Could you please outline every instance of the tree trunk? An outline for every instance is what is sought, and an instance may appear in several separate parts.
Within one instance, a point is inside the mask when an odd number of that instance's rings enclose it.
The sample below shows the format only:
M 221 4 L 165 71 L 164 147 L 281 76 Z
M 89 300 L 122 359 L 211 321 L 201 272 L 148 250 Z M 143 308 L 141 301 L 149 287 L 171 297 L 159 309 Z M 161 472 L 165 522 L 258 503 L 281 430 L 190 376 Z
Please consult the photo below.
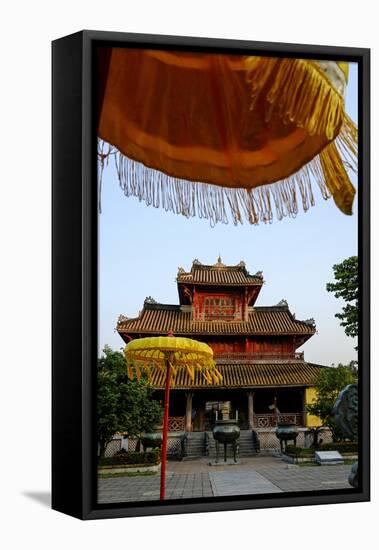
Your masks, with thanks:
M 100 440 L 99 443 L 99 452 L 100 450 L 99 456 L 100 458 L 104 458 L 105 454 L 105 450 L 107 445 L 107 441 L 105 440 Z

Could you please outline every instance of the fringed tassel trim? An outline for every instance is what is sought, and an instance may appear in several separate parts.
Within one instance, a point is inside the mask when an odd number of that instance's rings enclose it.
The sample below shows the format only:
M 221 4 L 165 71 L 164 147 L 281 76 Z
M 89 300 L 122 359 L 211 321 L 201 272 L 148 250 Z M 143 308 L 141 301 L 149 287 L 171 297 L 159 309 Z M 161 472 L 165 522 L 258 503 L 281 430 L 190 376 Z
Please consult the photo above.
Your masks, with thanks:
M 349 172 L 356 174 L 358 169 L 358 132 L 357 128 L 351 119 L 346 114 L 339 134 L 335 140 L 322 150 L 319 156 L 325 184 L 333 198 L 336 205 L 344 214 L 351 215 L 353 202 L 356 191 L 349 178 Z
M 239 188 L 230 188 L 198 182 L 193 182 L 168 176 L 161 172 L 147 167 L 122 155 L 118 150 L 100 140 L 98 149 L 99 169 L 98 177 L 99 185 L 99 209 L 101 213 L 101 191 L 103 171 L 110 159 L 114 159 L 120 185 L 126 197 L 134 196 L 152 206 L 183 215 L 188 218 L 196 216 L 210 220 L 211 227 L 219 222 L 228 223 L 228 209 L 235 225 L 242 223 L 244 218 L 251 224 L 272 222 L 274 209 L 279 220 L 285 217 L 295 217 L 298 212 L 298 195 L 300 195 L 303 210 L 307 211 L 315 203 L 312 188 L 312 180 L 317 183 L 324 199 L 332 197 L 339 209 L 346 214 L 351 214 L 355 191 L 347 172 L 357 173 L 358 131 L 352 120 L 345 113 L 338 137 L 318 155 L 296 173 L 281 181 L 251 189 Z
M 312 61 L 299 59 L 248 57 L 246 61 L 247 80 L 251 88 L 251 108 L 253 110 L 260 95 L 264 90 L 265 98 L 265 120 L 269 121 L 274 111 L 282 118 L 284 123 L 293 123 L 304 129 L 311 135 L 325 135 L 328 140 L 333 140 L 338 132 L 344 117 L 344 102 L 342 97 L 318 66 Z
M 121 188 L 127 197 L 134 196 L 152 206 L 183 215 L 188 218 L 196 216 L 210 220 L 211 227 L 219 222 L 228 223 L 228 209 L 234 224 L 243 223 L 244 218 L 251 224 L 272 222 L 274 210 L 279 220 L 285 217 L 295 217 L 298 212 L 298 194 L 305 212 L 315 204 L 311 181 L 317 182 L 324 200 L 332 197 L 339 209 L 346 214 L 351 214 L 355 190 L 349 179 L 348 171 L 357 172 L 357 127 L 346 114 L 338 137 L 310 162 L 296 173 L 281 181 L 248 190 L 243 188 L 234 189 L 198 182 L 193 182 L 171 177 L 159 171 L 147 167 L 122 155 L 118 150 L 100 140 L 98 149 L 99 167 L 99 209 L 101 213 L 101 191 L 103 170 L 113 156 Z
M 101 213 L 101 187 L 104 167 L 114 158 L 120 186 L 126 196 L 134 196 L 149 205 L 189 217 L 197 217 L 209 219 L 212 226 L 219 222 L 228 223 L 228 209 L 235 224 L 242 223 L 244 217 L 251 224 L 272 222 L 274 209 L 279 220 L 286 216 L 294 217 L 298 212 L 298 195 L 300 195 L 304 212 L 314 205 L 312 181 L 316 181 L 325 200 L 332 195 L 337 206 L 346 214 L 351 214 L 355 190 L 350 181 L 348 173 L 357 171 L 358 138 L 358 128 L 344 112 L 343 98 L 328 80 L 317 64 L 306 60 L 251 57 L 247 59 L 247 76 L 251 89 L 251 109 L 255 106 L 260 95 L 264 90 L 266 106 L 265 116 L 268 121 L 274 111 L 287 123 L 291 122 L 307 130 L 310 135 L 323 134 L 332 142 L 316 157 L 296 173 L 282 181 L 250 189 L 236 189 L 198 182 L 192 182 L 168 176 L 163 173 L 145 166 L 122 155 L 118 150 L 99 140 L 99 209 Z
M 102 205 L 101 201 L 102 191 L 102 185 L 104 168 L 109 165 L 109 162 L 112 156 L 116 156 L 119 152 L 114 147 L 102 140 L 98 139 L 98 149 L 97 153 L 98 165 L 98 209 L 100 214 L 102 211 Z
M 119 151 L 110 148 L 107 158 L 99 156 L 99 192 L 101 192 L 101 178 L 103 165 L 113 156 L 120 186 L 127 197 L 133 196 L 151 206 L 188 217 L 196 217 L 208 219 L 212 227 L 219 222 L 228 223 L 229 212 L 235 226 L 245 220 L 256 226 L 259 222 L 272 223 L 275 211 L 279 220 L 285 217 L 295 217 L 298 212 L 298 196 L 305 212 L 315 203 L 312 187 L 312 181 L 317 183 L 324 199 L 328 199 L 332 194 L 337 205 L 346 213 L 351 213 L 351 205 L 354 194 L 354 190 L 348 178 L 336 146 L 331 144 L 318 156 L 296 173 L 282 181 L 248 190 L 243 188 L 234 189 L 198 182 L 193 182 L 168 176 L 161 172 L 147 167 L 122 155 Z M 99 211 L 102 204 L 99 196 Z M 345 147 L 345 139 L 340 139 Z M 337 176 L 338 182 L 334 181 Z
M 335 143 L 333 142 L 320 153 L 320 160 L 322 169 L 325 179 L 325 183 L 335 202 L 338 207 L 344 214 L 351 215 L 352 213 L 352 206 L 355 193 L 355 189 L 351 182 L 345 169 Z

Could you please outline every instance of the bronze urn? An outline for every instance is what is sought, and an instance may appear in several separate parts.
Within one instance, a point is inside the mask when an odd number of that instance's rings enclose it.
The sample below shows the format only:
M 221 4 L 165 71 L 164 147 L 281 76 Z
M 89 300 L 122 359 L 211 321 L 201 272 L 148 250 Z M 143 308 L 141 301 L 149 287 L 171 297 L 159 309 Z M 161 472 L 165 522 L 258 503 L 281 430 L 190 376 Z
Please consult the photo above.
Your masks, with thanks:
M 240 436 L 240 429 L 237 420 L 229 419 L 223 420 L 217 420 L 215 425 L 213 429 L 213 436 L 216 442 L 216 463 L 218 462 L 219 452 L 219 445 L 221 442 L 224 446 L 224 461 L 227 462 L 227 445 L 230 444 L 232 445 L 233 449 L 234 462 L 237 462 L 236 454 L 237 452 L 237 441 Z
M 278 423 L 276 431 L 276 435 L 280 442 L 280 447 L 282 454 L 286 449 L 288 441 L 292 441 L 296 447 L 296 439 L 298 435 L 298 429 L 295 423 Z

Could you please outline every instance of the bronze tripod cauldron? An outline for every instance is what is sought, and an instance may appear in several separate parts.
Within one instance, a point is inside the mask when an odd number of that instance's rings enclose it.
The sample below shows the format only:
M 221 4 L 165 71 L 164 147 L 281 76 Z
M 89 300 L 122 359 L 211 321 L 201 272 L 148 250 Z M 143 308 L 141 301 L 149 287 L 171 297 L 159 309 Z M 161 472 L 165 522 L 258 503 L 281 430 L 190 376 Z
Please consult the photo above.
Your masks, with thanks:
M 215 425 L 213 429 L 213 436 L 215 440 L 216 444 L 216 463 L 218 463 L 219 457 L 219 451 L 220 443 L 224 444 L 224 462 L 227 462 L 227 446 L 228 444 L 232 445 L 233 451 L 233 456 L 234 462 L 237 462 L 237 441 L 240 435 L 240 429 L 236 420 L 228 419 L 223 420 L 217 420 Z
M 276 431 L 276 437 L 279 438 L 281 451 L 282 453 L 286 451 L 288 441 L 293 441 L 293 443 L 296 447 L 296 439 L 298 436 L 298 429 L 296 424 L 290 423 L 278 423 Z

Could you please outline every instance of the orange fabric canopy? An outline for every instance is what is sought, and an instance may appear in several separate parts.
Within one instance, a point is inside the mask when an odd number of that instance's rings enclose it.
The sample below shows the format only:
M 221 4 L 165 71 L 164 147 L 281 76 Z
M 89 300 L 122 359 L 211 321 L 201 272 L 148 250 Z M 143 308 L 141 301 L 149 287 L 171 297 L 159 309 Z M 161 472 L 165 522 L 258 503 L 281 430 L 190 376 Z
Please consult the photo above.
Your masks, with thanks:
M 342 133 L 342 147 L 355 157 L 356 135 L 344 112 L 345 66 L 340 67 L 334 62 L 317 62 L 301 60 L 124 48 L 101 48 L 99 52 L 99 137 L 119 151 L 118 170 L 126 195 L 135 195 L 149 203 L 189 215 L 199 214 L 217 220 L 225 218 L 225 198 L 229 204 L 235 221 L 241 221 L 241 209 L 252 224 L 265 217 L 271 206 L 268 189 L 257 193 L 251 191 L 271 183 L 281 182 L 274 191 L 274 202 L 283 215 L 296 213 L 297 207 L 292 188 L 299 186 L 305 208 L 314 201 L 309 179 L 317 179 L 325 197 L 332 193 L 341 211 L 350 214 L 354 192 L 334 140 Z M 214 185 L 221 186 L 231 192 L 216 191 Z M 102 149 L 101 161 L 105 158 L 107 149 Z M 208 184 L 205 189 L 199 189 L 199 183 Z

